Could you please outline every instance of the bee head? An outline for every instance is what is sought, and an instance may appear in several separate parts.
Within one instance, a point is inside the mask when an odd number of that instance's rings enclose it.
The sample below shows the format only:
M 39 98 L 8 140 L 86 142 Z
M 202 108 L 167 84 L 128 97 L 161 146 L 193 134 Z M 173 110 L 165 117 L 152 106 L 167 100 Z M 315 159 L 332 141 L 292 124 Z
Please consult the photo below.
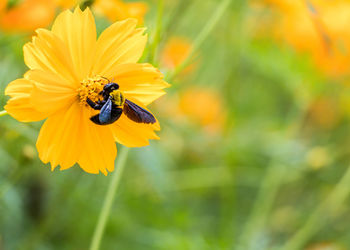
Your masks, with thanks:
M 105 85 L 103 90 L 106 92 L 110 93 L 111 92 L 115 90 L 119 89 L 119 85 L 116 83 L 110 82 L 112 83 L 109 83 Z

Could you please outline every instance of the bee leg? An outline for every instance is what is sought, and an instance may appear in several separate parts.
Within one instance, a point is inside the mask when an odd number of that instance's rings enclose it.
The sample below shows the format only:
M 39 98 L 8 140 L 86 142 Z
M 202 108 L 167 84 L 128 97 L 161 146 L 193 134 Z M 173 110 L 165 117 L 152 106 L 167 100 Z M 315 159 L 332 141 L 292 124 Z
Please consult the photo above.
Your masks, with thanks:
M 86 100 L 89 106 L 94 109 L 96 110 L 100 110 L 103 106 L 104 105 L 98 104 L 97 104 L 90 99 L 88 97 L 87 100 Z
M 103 101 L 99 100 L 95 103 L 102 105 L 103 105 L 107 102 L 103 100 L 101 100 Z

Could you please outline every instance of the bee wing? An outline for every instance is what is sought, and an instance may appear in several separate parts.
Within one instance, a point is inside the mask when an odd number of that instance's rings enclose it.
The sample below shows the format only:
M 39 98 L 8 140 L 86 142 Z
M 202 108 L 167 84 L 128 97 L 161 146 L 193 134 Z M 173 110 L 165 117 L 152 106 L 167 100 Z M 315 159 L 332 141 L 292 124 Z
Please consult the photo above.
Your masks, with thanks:
M 99 119 L 102 124 L 105 123 L 109 122 L 111 119 L 112 103 L 112 102 L 109 98 L 106 103 L 103 106 L 100 111 L 99 115 Z
M 140 123 L 152 124 L 156 122 L 156 120 L 154 116 L 149 112 L 136 104 L 126 99 L 125 101 L 124 108 L 123 110 L 127 117 L 133 121 Z

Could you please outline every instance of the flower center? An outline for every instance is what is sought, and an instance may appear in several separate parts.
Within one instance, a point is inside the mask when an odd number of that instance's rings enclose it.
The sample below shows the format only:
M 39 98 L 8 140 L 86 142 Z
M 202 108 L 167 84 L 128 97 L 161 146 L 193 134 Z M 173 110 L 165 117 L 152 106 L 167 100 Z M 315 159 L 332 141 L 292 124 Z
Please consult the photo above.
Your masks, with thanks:
M 81 82 L 81 87 L 77 89 L 80 102 L 79 101 L 80 105 L 87 105 L 86 101 L 87 99 L 88 98 L 94 102 L 98 102 L 97 101 L 102 99 L 102 96 L 98 94 L 103 90 L 105 84 L 109 83 L 108 79 L 98 75 L 96 75 L 96 76 L 85 79 Z

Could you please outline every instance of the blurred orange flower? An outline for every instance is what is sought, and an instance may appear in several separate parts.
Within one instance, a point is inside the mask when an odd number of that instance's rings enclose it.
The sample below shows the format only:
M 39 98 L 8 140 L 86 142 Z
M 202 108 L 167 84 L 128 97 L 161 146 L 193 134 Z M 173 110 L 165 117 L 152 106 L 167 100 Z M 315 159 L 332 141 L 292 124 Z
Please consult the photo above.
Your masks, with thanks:
M 350 2 L 339 0 L 330 1 L 324 0 L 313 1 L 277 0 L 266 0 L 267 3 L 280 13 L 279 20 L 275 20 L 274 24 L 274 28 L 277 37 L 283 39 L 297 50 L 301 52 L 309 52 L 315 64 L 323 71 L 332 76 L 337 76 L 350 73 L 350 34 L 348 31 L 348 23 L 350 23 Z
M 25 1 L 20 1 L 20 3 L 8 9 L 6 7 L 8 1 L 2 1 L 0 5 L 0 11 L 1 9 L 0 18 L 0 25 L 1 29 L 8 31 L 18 31 L 25 32 L 32 31 L 38 28 L 43 27 L 47 27 L 52 21 L 55 15 L 55 2 L 48 0 L 23 0 Z
M 147 4 L 143 2 L 139 2 L 125 3 L 120 0 L 96 0 L 93 5 L 93 9 L 97 12 L 96 13 L 104 16 L 108 18 L 112 22 L 128 18 L 135 18 L 138 20 L 139 24 L 143 24 L 144 17 L 147 12 L 148 8 Z
M 327 129 L 333 128 L 338 122 L 340 118 L 339 106 L 337 102 L 334 100 L 330 98 L 326 97 L 320 97 L 316 99 L 315 99 L 311 104 L 308 111 L 308 117 L 314 126 L 315 125 L 316 125 L 322 128 Z
M 211 89 L 202 87 L 194 87 L 189 89 L 188 89 L 180 96 L 178 110 L 179 114 L 186 116 L 187 119 L 197 123 L 201 126 L 208 132 L 214 133 L 221 132 L 223 128 L 226 117 L 226 112 L 220 97 L 218 93 Z
M 161 54 L 161 64 L 165 67 L 173 70 L 185 60 L 188 56 L 190 52 L 192 44 L 187 38 L 181 37 L 172 37 L 166 44 Z M 185 73 L 189 73 L 194 70 L 194 64 L 192 64 L 185 68 L 183 72 Z
M 310 246 L 305 249 L 307 250 L 343 250 L 347 249 L 337 243 L 331 242 L 323 242 L 321 243 L 317 243 Z

